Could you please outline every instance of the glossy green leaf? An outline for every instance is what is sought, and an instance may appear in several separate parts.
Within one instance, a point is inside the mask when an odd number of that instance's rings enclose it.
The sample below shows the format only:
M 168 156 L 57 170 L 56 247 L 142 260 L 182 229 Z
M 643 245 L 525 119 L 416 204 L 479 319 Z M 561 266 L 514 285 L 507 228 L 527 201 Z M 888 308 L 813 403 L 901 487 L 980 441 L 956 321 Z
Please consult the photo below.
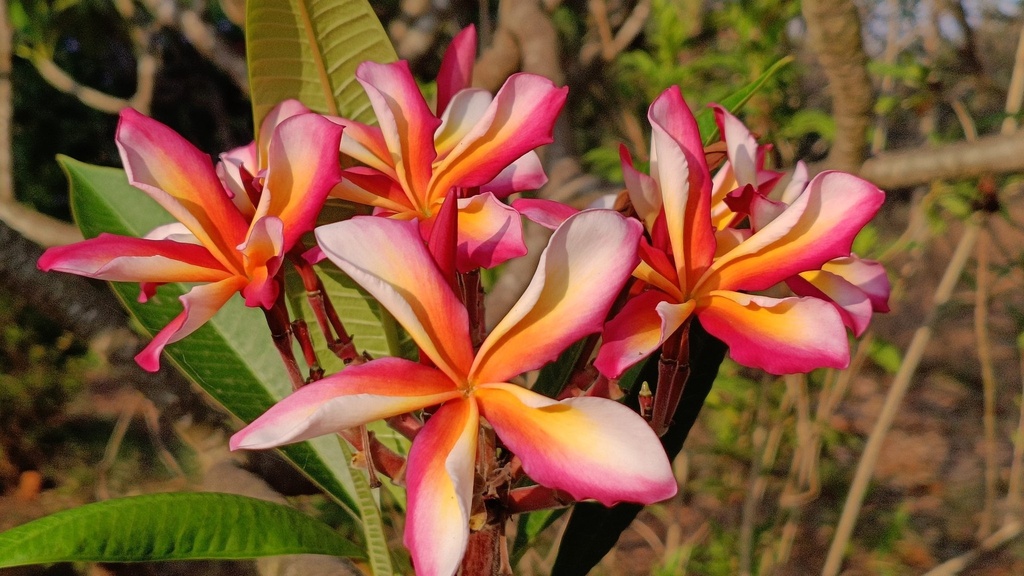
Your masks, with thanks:
M 166 348 L 163 362 L 169 360 L 230 412 L 244 422 L 250 422 L 291 391 L 290 383 L 278 354 L 272 343 L 263 315 L 258 310 L 246 308 L 239 297 L 230 301 L 213 319 L 187 338 Z M 140 237 L 156 226 L 172 221 L 171 217 L 147 195 L 129 185 L 122 170 L 93 166 L 62 156 L 59 160 L 71 183 L 71 201 L 75 218 L 87 238 L 105 232 Z M 355 518 L 359 518 L 350 494 L 353 486 L 347 459 L 335 440 L 326 437 L 281 448 L 282 452 L 302 471 L 329 494 Z M 179 298 L 189 287 L 179 284 L 164 285 L 145 305 L 137 302 L 138 287 L 133 284 L 113 283 L 112 287 L 144 331 L 153 335 L 181 312 Z
M 731 113 L 735 113 L 742 108 L 759 89 L 773 76 L 794 59 L 790 56 L 779 60 L 753 81 L 734 93 L 723 99 L 718 103 Z M 696 118 L 700 134 L 703 135 L 703 142 L 705 146 L 710 144 L 718 138 L 718 131 L 713 112 L 710 108 L 705 108 L 696 113 Z
M 33 564 L 86 561 L 125 562 L 195 559 L 239 559 L 288 554 L 320 554 L 351 557 L 365 557 L 357 546 L 343 538 L 327 525 L 288 506 L 243 496 L 214 493 L 164 493 L 124 498 L 89 504 L 53 514 L 0 533 L 0 568 Z
M 361 61 L 391 62 L 397 58 L 388 38 L 369 3 L 364 0 L 248 0 L 246 16 L 247 38 L 247 52 L 252 103 L 256 127 L 273 106 L 288 98 L 296 98 L 316 112 L 342 116 L 366 122 L 373 118 L 367 97 L 353 74 Z

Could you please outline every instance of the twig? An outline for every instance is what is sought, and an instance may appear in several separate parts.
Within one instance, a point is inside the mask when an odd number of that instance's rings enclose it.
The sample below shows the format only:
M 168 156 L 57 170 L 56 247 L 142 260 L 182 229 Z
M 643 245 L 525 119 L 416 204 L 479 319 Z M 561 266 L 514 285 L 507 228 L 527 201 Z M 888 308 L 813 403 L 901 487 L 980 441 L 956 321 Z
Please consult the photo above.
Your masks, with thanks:
M 994 511 L 998 478 L 995 407 L 996 399 L 996 379 L 993 366 L 992 347 L 988 330 L 988 301 L 990 294 L 989 248 L 987 225 L 987 214 L 981 214 L 982 221 L 976 248 L 976 258 L 977 262 L 974 321 L 983 387 L 984 407 L 983 417 L 985 448 L 985 489 L 984 506 L 978 531 L 979 537 L 987 536 L 991 531 L 994 520 Z
M 1015 117 L 1020 113 L 1024 96 L 1024 24 L 1020 32 L 1007 96 L 1005 109 L 1007 116 L 1003 121 L 1001 128 L 1001 134 L 1011 134 L 1016 131 L 1017 123 Z
M 1022 511 L 1021 507 L 1022 487 L 1024 483 L 1024 392 L 1022 392 L 1020 404 L 1020 412 L 1016 436 L 1013 442 L 1014 448 L 1007 489 L 1007 513 L 1013 515 L 1020 515 Z M 1020 358 L 1020 367 L 1022 383 L 1024 385 L 1024 339 L 1018 339 L 1018 354 Z
M 975 549 L 949 560 L 929 571 L 923 576 L 954 576 L 985 555 L 998 549 L 1020 536 L 1024 531 L 1024 527 L 1018 519 L 1006 523 L 998 530 L 982 541 L 979 547 Z
M 742 506 L 739 542 L 739 568 L 738 573 L 743 576 L 749 576 L 751 572 L 751 560 L 754 536 L 754 525 L 758 506 L 762 498 L 766 482 L 762 474 L 768 458 L 769 446 L 769 435 L 765 430 L 763 424 L 755 425 L 752 435 L 752 444 L 754 448 L 750 470 L 748 474 L 749 482 L 749 487 Z M 767 396 L 764 392 L 765 387 L 760 387 L 757 392 L 760 399 L 758 403 L 757 420 L 763 420 L 763 414 L 766 410 Z
M 967 222 L 964 232 L 954 253 L 933 296 L 933 306 L 925 320 L 915 331 L 910 345 L 890 388 L 878 419 L 870 435 L 858 465 L 822 571 L 822 576 L 837 576 L 865 495 L 885 438 L 895 418 L 896 413 L 922 359 L 925 349 L 931 338 L 940 307 L 948 302 L 978 239 L 982 215 L 976 213 Z
M 899 40 L 900 6 L 899 0 L 887 0 L 886 5 L 889 12 L 888 17 L 888 25 L 886 37 L 886 44 L 881 61 L 890 66 L 895 63 L 899 50 L 898 44 Z M 875 126 L 870 149 L 872 154 L 876 154 L 885 148 L 888 127 L 886 115 L 882 113 L 876 113 Z M 880 85 L 880 94 L 885 96 L 891 93 L 894 85 L 894 76 L 890 71 L 883 75 Z

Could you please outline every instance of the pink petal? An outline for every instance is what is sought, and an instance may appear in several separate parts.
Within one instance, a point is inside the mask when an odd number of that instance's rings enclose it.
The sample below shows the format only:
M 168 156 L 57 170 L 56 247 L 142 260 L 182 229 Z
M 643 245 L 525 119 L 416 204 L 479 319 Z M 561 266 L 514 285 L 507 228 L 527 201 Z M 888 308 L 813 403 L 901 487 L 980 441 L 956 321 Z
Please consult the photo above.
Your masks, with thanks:
M 144 239 L 163 240 L 172 240 L 176 242 L 202 246 L 198 240 L 184 225 L 179 222 L 174 222 L 158 226 L 143 236 Z
M 286 120 L 295 116 L 312 113 L 310 109 L 296 99 L 286 99 L 278 104 L 267 113 L 260 125 L 258 149 L 258 163 L 254 165 L 247 165 L 252 170 L 259 170 L 269 166 L 268 157 L 268 152 L 272 146 L 271 142 L 279 126 Z
M 458 281 L 456 275 L 456 263 L 458 242 L 459 224 L 458 201 L 457 196 L 453 190 L 444 201 L 431 220 L 419 220 L 421 238 L 425 236 L 428 250 L 442 275 L 454 290 L 458 290 Z
M 455 94 L 441 117 L 441 124 L 435 133 L 434 140 L 435 146 L 439 160 L 445 158 L 459 143 L 463 141 L 476 125 L 484 119 L 494 99 L 493 95 L 484 89 L 476 88 L 466 88 Z
M 641 262 L 633 273 L 634 276 L 658 288 L 664 292 L 673 296 L 678 302 L 687 299 L 679 287 L 680 282 L 675 269 L 669 257 L 661 250 L 650 245 L 645 238 L 642 238 L 637 249 Z
M 752 185 L 745 185 L 742 189 L 735 191 L 726 197 L 725 201 L 735 213 L 741 216 L 750 216 L 750 229 L 754 232 L 758 231 L 783 213 L 788 208 L 787 204 L 769 199 Z
M 275 277 L 281 265 L 285 251 L 284 245 L 284 224 L 279 218 L 268 216 L 256 220 L 245 243 L 239 245 L 238 250 L 245 255 L 246 267 L 249 277 L 249 284 L 241 291 L 247 306 L 254 307 L 260 306 L 267 310 L 271 309 L 276 301 L 281 287 Z
M 752 231 L 748 228 L 741 229 L 731 228 L 727 228 L 716 231 L 716 257 L 719 257 L 736 248 L 750 237 Z
M 155 373 L 159 368 L 160 355 L 166 345 L 178 341 L 194 332 L 214 316 L 219 309 L 237 292 L 246 284 L 245 278 L 235 276 L 213 283 L 196 286 L 179 298 L 183 305 L 183 312 L 157 333 L 152 340 L 134 359 L 143 369 Z
M 872 303 L 872 307 L 875 312 L 889 312 L 888 301 L 891 287 L 885 269 L 879 262 L 864 259 L 854 256 L 832 259 L 821 266 L 822 270 L 840 277 L 851 283 L 866 294 Z
M 555 229 L 567 219 L 581 211 L 556 201 L 537 198 L 520 198 L 512 202 L 512 207 L 523 216 L 540 225 L 551 230 Z
M 757 142 L 743 123 L 721 106 L 712 104 L 715 119 L 727 148 L 727 154 L 730 165 L 735 175 L 737 187 L 748 185 L 756 186 L 758 168 L 757 164 L 758 150 Z
M 480 187 L 480 193 L 491 192 L 499 199 L 503 199 L 513 193 L 527 191 L 537 190 L 544 186 L 548 180 L 539 157 L 536 152 L 530 151 L 506 167 L 493 179 Z
M 869 182 L 845 173 L 824 171 L 813 179 L 804 193 L 781 214 L 735 249 L 718 258 L 700 281 L 695 290 L 707 292 L 713 290 L 762 290 L 798 273 L 818 268 L 832 258 L 848 256 L 854 237 L 875 214 L 884 199 L 884 193 Z
M 737 363 L 762 369 L 774 374 L 805 372 L 822 367 L 845 368 L 849 363 L 849 347 L 843 322 L 835 308 L 826 302 L 813 298 L 791 298 L 777 299 L 726 291 L 714 291 L 699 302 L 697 311 L 701 324 L 709 333 L 723 341 L 729 346 L 731 356 Z
M 652 150 L 651 171 L 660 188 L 669 237 L 683 291 L 687 292 L 712 261 L 715 251 L 714 230 L 711 223 L 710 206 L 711 179 L 704 156 L 701 139 L 695 119 L 684 101 L 678 88 L 673 86 L 656 99 L 649 109 L 648 117 L 652 126 Z
M 437 99 L 436 112 L 439 117 L 445 112 L 453 96 L 460 91 L 470 86 L 472 78 L 473 66 L 475 62 L 477 43 L 476 31 L 474 25 L 469 25 L 453 38 L 443 58 L 437 78 Z
M 265 449 L 334 433 L 380 419 L 413 411 L 461 396 L 450 379 L 438 370 L 408 360 L 396 358 L 382 358 L 360 365 L 349 366 L 342 371 L 302 387 L 273 406 L 253 422 L 231 437 L 230 449 Z
M 555 87 L 548 79 L 530 74 L 515 74 L 508 79 L 499 91 L 483 117 L 450 153 L 438 161 L 430 187 L 432 198 L 443 196 L 453 185 L 468 188 L 485 185 L 499 175 L 507 166 L 538 146 L 551 142 L 554 123 L 566 99 L 567 89 Z
M 168 127 L 129 108 L 122 110 L 115 139 L 130 183 L 143 190 L 188 228 L 227 269 L 236 268 L 239 263 L 233 249 L 246 235 L 247 223 L 232 202 L 217 176 L 209 157 L 197 149 Z
M 210 253 L 204 246 L 167 240 L 143 239 L 106 234 L 102 234 L 98 237 L 69 245 L 48 248 L 40 258 L 37 265 L 43 271 L 59 271 L 108 281 L 165 283 L 170 282 L 216 282 L 231 276 Z
M 465 399 L 448 401 L 440 407 L 417 435 L 410 450 L 407 466 L 407 484 L 408 502 L 404 542 L 412 557 L 415 573 L 422 576 L 453 576 L 459 567 L 468 542 L 470 511 L 473 490 L 479 417 L 476 401 Z
M 252 185 L 251 178 L 259 169 L 258 151 L 254 142 L 221 154 L 220 159 L 216 166 L 216 172 L 223 185 L 231 194 L 231 199 L 245 219 L 251 219 L 255 211 L 255 207 L 250 198 L 248 187 Z
M 474 362 L 471 379 L 476 382 L 503 382 L 518 374 L 542 366 L 579 338 L 600 330 L 611 306 L 637 262 L 636 247 L 643 229 L 639 222 L 605 210 L 589 210 L 572 217 L 555 231 L 541 257 L 534 277 L 521 298 L 491 332 L 482 345 Z
M 653 230 L 654 222 L 662 208 L 662 198 L 657 182 L 651 177 L 636 170 L 629 152 L 624 145 L 620 145 L 620 159 L 624 180 L 631 203 L 637 214 L 644 223 L 647 230 Z
M 834 303 L 844 323 L 856 336 L 860 336 L 866 329 L 873 314 L 871 302 L 865 293 L 849 282 L 839 276 L 820 270 L 815 270 L 802 273 L 786 280 L 787 284 L 796 295 L 817 298 Z
M 372 168 L 362 167 L 355 167 L 342 171 L 343 178 L 331 191 L 330 195 L 340 199 L 381 209 L 394 213 L 403 213 L 418 214 L 418 209 L 409 200 L 408 196 L 396 180 Z
M 493 194 L 485 193 L 465 199 L 460 199 L 458 205 L 458 248 L 457 259 L 459 272 L 465 273 L 478 268 L 492 268 L 510 259 L 522 256 L 527 253 L 527 248 L 523 239 L 520 215 L 515 209 L 504 204 L 495 198 Z
M 807 165 L 802 161 L 798 161 L 795 167 L 790 181 L 779 200 L 786 204 L 792 204 L 800 194 L 802 194 L 809 180 Z
M 608 399 L 589 397 L 575 398 L 558 402 L 512 384 L 490 384 L 477 387 L 476 394 L 481 413 L 505 445 L 522 460 L 524 472 L 539 484 L 566 491 L 576 499 L 595 499 L 607 506 L 624 501 L 648 504 L 671 498 L 677 491 L 677 485 L 669 462 L 656 435 L 642 418 L 625 406 Z
M 327 116 L 328 120 L 344 127 L 340 148 L 341 155 L 351 158 L 387 175 L 393 179 L 397 178 L 394 161 L 380 127 L 367 125 L 353 120 L 331 116 Z
M 338 152 L 342 131 L 341 127 L 315 114 L 304 114 L 285 119 L 270 136 L 267 169 L 263 193 L 255 217 L 272 216 L 279 217 L 284 224 L 284 251 L 289 250 L 302 235 L 312 230 L 316 219 L 330 191 L 342 178 Z
M 623 308 L 615 317 L 605 324 L 602 336 L 602 345 L 595 360 L 594 365 L 602 374 L 610 378 L 618 378 L 628 369 L 651 354 L 689 318 L 695 306 L 695 302 L 691 300 L 681 304 L 674 303 L 665 293 L 650 289 L 629 300 Z
M 423 352 L 452 379 L 458 382 L 463 382 L 474 358 L 469 335 L 468 316 L 466 310 L 434 263 L 420 236 L 417 223 L 369 216 L 363 216 L 317 228 L 315 232 L 318 243 L 328 257 L 386 308 L 407 331 Z
M 410 201 L 422 208 L 427 204 L 427 193 L 432 171 L 432 164 L 436 156 L 434 145 L 434 133 L 441 121 L 433 115 L 423 97 L 405 61 L 386 64 L 364 62 L 357 68 L 356 76 L 366 91 L 377 117 L 399 181 L 409 195 Z

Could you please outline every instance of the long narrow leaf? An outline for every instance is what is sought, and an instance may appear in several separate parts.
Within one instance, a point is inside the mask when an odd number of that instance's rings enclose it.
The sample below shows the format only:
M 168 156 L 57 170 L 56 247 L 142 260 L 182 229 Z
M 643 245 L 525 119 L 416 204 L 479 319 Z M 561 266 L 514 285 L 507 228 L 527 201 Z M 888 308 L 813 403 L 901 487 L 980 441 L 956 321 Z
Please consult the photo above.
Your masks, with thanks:
M 394 49 L 369 3 L 364 0 L 248 0 L 246 16 L 249 76 L 254 117 L 256 127 L 270 109 L 282 100 L 294 97 L 316 112 L 369 121 L 372 117 L 367 97 L 354 77 L 356 67 L 363 61 L 391 62 L 396 59 Z
M 242 496 L 214 493 L 166 493 L 124 498 L 95 503 L 56 513 L 0 533 L 0 568 L 34 564 L 87 561 L 106 562 L 128 562 L 197 559 L 239 559 L 288 554 L 321 554 L 351 557 L 365 557 L 360 548 L 343 538 L 327 525 L 292 508 L 279 504 Z
M 793 61 L 792 55 L 781 59 L 770 67 L 756 79 L 737 91 L 717 103 L 732 113 L 737 113 L 763 85 L 781 69 Z M 703 142 L 705 146 L 715 141 L 718 135 L 718 129 L 711 109 L 706 108 L 699 111 L 696 115 L 699 132 L 703 137 Z

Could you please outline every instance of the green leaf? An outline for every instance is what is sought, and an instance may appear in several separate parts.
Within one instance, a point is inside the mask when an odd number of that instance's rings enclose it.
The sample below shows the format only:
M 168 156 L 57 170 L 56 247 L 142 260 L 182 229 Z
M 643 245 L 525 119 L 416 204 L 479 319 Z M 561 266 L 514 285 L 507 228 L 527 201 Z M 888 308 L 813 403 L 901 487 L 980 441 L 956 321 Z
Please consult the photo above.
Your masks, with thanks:
M 756 79 L 736 92 L 721 100 L 719 104 L 731 113 L 735 113 L 744 106 L 755 93 L 773 76 L 786 65 L 793 61 L 792 55 L 781 59 L 770 67 Z M 713 111 L 707 107 L 698 112 L 696 116 L 699 132 L 704 137 L 702 143 L 706 146 L 715 141 L 718 136 L 718 129 L 714 119 Z
M 273 106 L 288 98 L 297 98 L 313 111 L 367 122 L 373 119 L 368 99 L 354 75 L 356 68 L 362 61 L 391 62 L 397 59 L 394 49 L 369 3 L 364 0 L 248 0 L 246 13 L 247 49 L 252 106 L 257 130 L 263 118 Z
M 391 576 L 393 571 L 387 539 L 384 529 L 377 495 L 370 486 L 367 478 L 361 474 L 354 475 L 356 503 L 363 519 L 363 531 L 372 572 L 376 576 Z M 355 454 L 344 439 L 338 438 L 339 445 L 350 462 Z
M 894 345 L 876 338 L 871 341 L 868 354 L 872 361 L 887 372 L 894 375 L 899 369 L 902 363 L 902 356 L 900 350 Z
M 240 299 L 236 298 L 228 302 L 214 318 L 187 338 L 166 348 L 164 360 L 170 359 L 183 373 L 197 383 L 227 410 L 244 422 L 251 422 L 292 390 L 279 355 L 272 343 L 263 315 L 257 310 L 246 308 Z M 71 183 L 71 204 L 76 220 L 86 237 L 94 237 L 103 232 L 140 237 L 156 226 L 174 220 L 158 204 L 141 191 L 129 185 L 123 170 L 93 166 L 65 157 L 58 157 Z M 323 437 L 281 448 L 285 456 L 353 516 L 359 520 L 351 495 L 353 486 L 348 460 L 334 439 Z M 166 284 L 145 304 L 137 303 L 138 288 L 133 284 L 113 283 L 112 288 L 144 331 L 153 335 L 181 312 L 179 298 L 189 288 L 181 284 Z
M 553 398 L 561 392 L 569 382 L 569 380 L 573 374 L 573 369 L 578 361 L 588 337 L 580 340 L 570 346 L 560 354 L 556 360 L 547 364 L 541 368 L 536 383 L 531 387 L 534 392 Z
M 165 493 L 124 498 L 95 503 L 56 513 L 0 533 L 0 568 L 33 564 L 86 561 L 109 562 L 127 562 L 196 559 L 238 559 L 287 554 L 319 554 L 353 557 L 365 557 L 361 550 L 325 524 L 288 506 L 242 496 L 216 493 Z

